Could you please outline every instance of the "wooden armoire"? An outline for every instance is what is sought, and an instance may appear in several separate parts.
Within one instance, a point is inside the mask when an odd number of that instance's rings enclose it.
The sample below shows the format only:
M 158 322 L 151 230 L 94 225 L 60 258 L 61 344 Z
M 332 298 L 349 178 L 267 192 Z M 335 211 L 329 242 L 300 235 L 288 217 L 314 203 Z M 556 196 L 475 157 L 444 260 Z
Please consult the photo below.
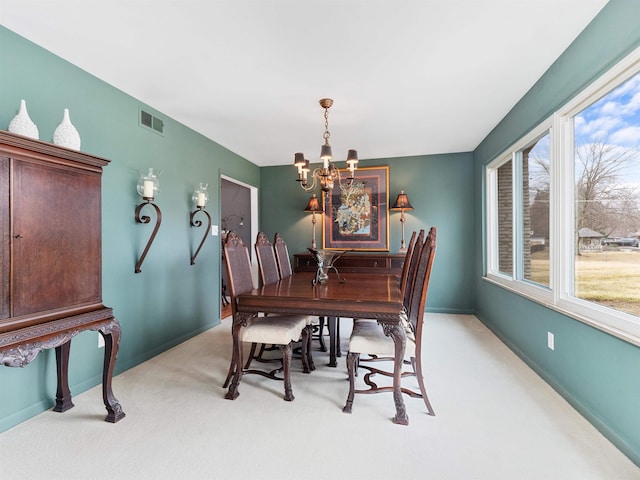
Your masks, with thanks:
M 63 412 L 73 407 L 68 381 L 68 370 L 71 339 L 81 331 L 98 330 L 105 340 L 103 375 L 103 398 L 107 411 L 106 421 L 117 422 L 125 416 L 119 403 L 113 394 L 111 384 L 121 333 L 120 325 L 111 309 L 102 305 L 101 190 L 102 170 L 110 161 L 94 156 L 0 130 L 0 364 L 11 367 L 21 367 L 29 363 L 44 349 L 55 348 L 57 367 L 57 386 L 55 411 Z

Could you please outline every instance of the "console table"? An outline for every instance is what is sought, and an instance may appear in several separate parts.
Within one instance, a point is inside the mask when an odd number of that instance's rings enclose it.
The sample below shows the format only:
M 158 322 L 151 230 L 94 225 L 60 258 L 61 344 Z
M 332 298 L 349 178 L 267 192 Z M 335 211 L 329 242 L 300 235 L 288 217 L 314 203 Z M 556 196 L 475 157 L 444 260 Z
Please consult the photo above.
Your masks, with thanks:
M 406 254 L 374 253 L 362 252 L 349 252 L 337 259 L 334 265 L 340 273 L 369 273 L 389 275 L 401 275 Z M 294 272 L 315 272 L 317 269 L 317 264 L 311 253 L 299 253 L 294 255 Z
M 0 130 L 0 365 L 22 367 L 33 361 L 41 350 L 55 348 L 57 372 L 56 412 L 63 412 L 73 407 L 68 381 L 69 356 L 71 339 L 78 333 L 88 330 L 100 331 L 105 341 L 103 372 L 103 399 L 107 412 L 106 421 L 114 423 L 126 416 L 113 393 L 111 383 L 122 330 L 111 309 L 102 304 L 102 279 L 101 182 L 102 168 L 110 162 L 98 157 Z

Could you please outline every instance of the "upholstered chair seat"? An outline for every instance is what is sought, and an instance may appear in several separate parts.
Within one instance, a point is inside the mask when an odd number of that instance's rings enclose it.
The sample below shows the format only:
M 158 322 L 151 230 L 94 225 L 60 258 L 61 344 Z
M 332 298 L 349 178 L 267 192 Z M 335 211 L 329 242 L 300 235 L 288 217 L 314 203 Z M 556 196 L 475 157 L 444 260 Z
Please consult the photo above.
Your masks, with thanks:
M 264 343 L 278 345 L 285 345 L 289 343 L 298 341 L 301 337 L 302 331 L 307 325 L 307 317 L 303 316 L 274 316 L 270 315 L 267 320 L 265 317 L 257 317 L 248 325 L 242 329 L 242 340 L 246 342 Z

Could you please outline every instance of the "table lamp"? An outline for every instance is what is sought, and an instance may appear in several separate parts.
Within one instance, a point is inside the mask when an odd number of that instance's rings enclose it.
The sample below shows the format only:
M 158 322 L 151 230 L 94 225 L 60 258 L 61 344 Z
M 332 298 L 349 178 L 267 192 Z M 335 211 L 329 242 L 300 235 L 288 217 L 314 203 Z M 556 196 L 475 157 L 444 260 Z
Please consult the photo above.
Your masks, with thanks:
M 317 197 L 316 194 L 313 194 L 308 203 L 304 211 L 307 212 L 312 212 L 312 223 L 313 227 L 312 246 L 313 249 L 316 249 L 316 223 L 317 221 L 315 216 L 316 212 L 321 213 L 323 212 L 322 206 Z
M 407 195 L 402 189 L 400 193 L 397 198 L 394 204 L 391 208 L 391 210 L 400 210 L 401 212 L 400 220 L 402 227 L 402 234 L 401 247 L 398 253 L 406 253 L 407 249 L 405 239 L 405 230 L 404 226 L 406 219 L 404 213 L 405 210 L 413 210 L 413 207 L 410 203 Z

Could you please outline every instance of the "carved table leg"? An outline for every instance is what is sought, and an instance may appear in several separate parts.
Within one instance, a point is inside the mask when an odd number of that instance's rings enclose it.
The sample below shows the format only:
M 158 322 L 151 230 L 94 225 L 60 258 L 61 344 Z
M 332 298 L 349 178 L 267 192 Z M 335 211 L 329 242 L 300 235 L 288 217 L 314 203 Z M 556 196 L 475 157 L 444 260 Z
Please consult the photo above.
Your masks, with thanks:
M 72 402 L 71 395 L 68 383 L 68 373 L 70 346 L 71 342 L 70 340 L 55 348 L 57 371 L 57 382 L 56 403 L 53 410 L 57 412 L 64 412 L 75 406 Z
M 359 353 L 355 353 L 349 352 L 346 360 L 350 386 L 348 395 L 346 403 L 343 409 L 343 413 L 352 413 L 352 407 L 354 398 L 355 390 L 355 377 L 356 365 L 359 357 Z
M 290 370 L 292 355 L 292 343 L 280 347 L 281 349 L 283 360 L 284 389 L 285 393 L 284 398 L 285 401 L 293 401 L 295 397 L 293 395 L 290 377 Z
M 330 361 L 328 365 L 330 367 L 337 367 L 336 352 L 337 341 L 336 336 L 337 321 L 337 317 L 333 316 L 327 316 L 330 341 Z
M 307 374 L 316 369 L 315 367 L 311 353 L 311 348 L 312 326 L 308 324 L 302 331 L 302 350 L 301 354 L 303 367 L 303 372 Z
M 325 317 L 321 316 L 320 318 L 319 316 L 319 339 L 320 349 L 322 352 L 326 352 L 327 350 L 324 339 L 324 335 Z
M 103 400 L 108 413 L 104 421 L 115 423 L 125 417 L 125 415 L 119 402 L 112 392 L 112 379 L 121 336 L 120 324 L 114 317 L 109 323 L 99 329 L 105 341 L 105 351 L 103 369 L 103 383 L 102 387 L 103 395 Z
M 243 356 L 242 347 L 242 342 L 239 337 L 241 328 L 245 325 L 248 318 L 251 318 L 251 315 L 247 316 L 236 314 L 233 319 L 232 332 L 233 346 L 232 359 L 232 363 L 234 366 L 234 371 L 230 386 L 225 398 L 230 400 L 234 400 L 239 396 L 238 387 L 242 377 L 242 360 Z
M 395 349 L 393 388 L 393 396 L 396 409 L 396 414 L 393 420 L 394 423 L 402 425 L 408 425 L 409 421 L 404 402 L 403 395 L 401 389 L 401 377 L 403 362 L 406 346 L 406 333 L 402 324 L 400 322 L 391 324 L 383 324 L 383 329 L 386 336 L 391 336 L 394 341 Z

